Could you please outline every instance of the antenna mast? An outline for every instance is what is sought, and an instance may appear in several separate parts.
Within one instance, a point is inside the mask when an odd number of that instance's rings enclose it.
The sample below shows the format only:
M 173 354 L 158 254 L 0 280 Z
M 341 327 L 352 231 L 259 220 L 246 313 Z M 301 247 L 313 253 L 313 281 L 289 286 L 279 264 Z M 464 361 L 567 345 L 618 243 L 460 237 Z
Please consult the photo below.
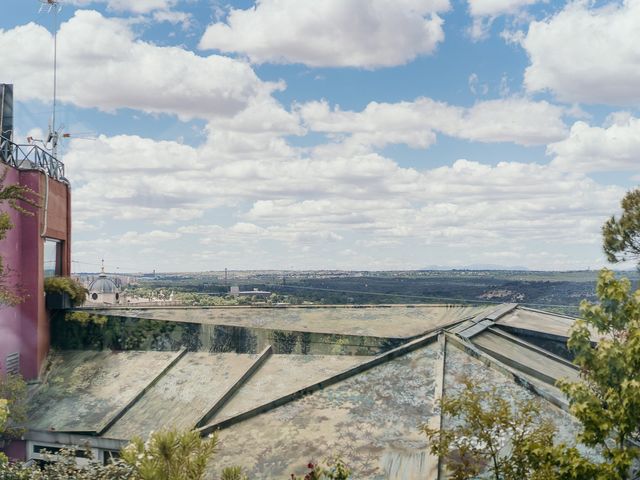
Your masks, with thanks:
M 39 12 L 53 13 L 54 21 L 53 30 L 54 48 L 53 71 L 53 98 L 52 117 L 49 127 L 49 131 L 46 143 L 51 145 L 50 150 L 52 151 L 52 155 L 57 158 L 57 149 L 59 138 L 59 133 L 56 128 L 57 87 L 57 43 L 58 21 L 58 14 L 61 10 L 62 6 L 58 0 L 40 0 L 41 4 Z

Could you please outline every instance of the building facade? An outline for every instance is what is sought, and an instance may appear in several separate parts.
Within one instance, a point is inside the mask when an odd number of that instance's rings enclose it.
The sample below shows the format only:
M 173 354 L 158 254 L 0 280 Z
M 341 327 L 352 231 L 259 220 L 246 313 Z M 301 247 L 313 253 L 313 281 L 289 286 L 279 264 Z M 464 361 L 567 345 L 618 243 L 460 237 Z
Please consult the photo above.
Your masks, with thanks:
M 4 185 L 22 185 L 36 192 L 39 206 L 22 205 L 30 214 L 20 213 L 5 203 L 0 204 L 0 211 L 8 212 L 13 226 L 9 231 L 6 238 L 0 242 L 0 253 L 5 269 L 5 283 L 23 299 L 16 306 L 0 305 L 0 372 L 21 373 L 26 380 L 38 378 L 49 348 L 49 320 L 45 304 L 44 281 L 46 276 L 60 275 L 67 276 L 71 271 L 71 195 L 69 183 L 64 177 L 64 166 L 46 150 L 36 145 L 18 145 L 12 141 L 11 117 L 5 113 L 12 110 L 9 86 L 0 84 L 0 98 L 2 105 L 0 148 L 0 173 L 5 172 Z

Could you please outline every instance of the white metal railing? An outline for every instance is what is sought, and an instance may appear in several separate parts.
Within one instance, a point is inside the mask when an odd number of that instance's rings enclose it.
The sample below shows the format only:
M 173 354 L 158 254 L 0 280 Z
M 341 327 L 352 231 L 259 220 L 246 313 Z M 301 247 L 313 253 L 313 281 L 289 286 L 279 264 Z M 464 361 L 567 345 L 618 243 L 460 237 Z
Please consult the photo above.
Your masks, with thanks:
M 17 144 L 1 136 L 0 137 L 0 161 L 19 169 L 35 169 L 43 171 L 50 177 L 54 179 L 66 182 L 64 164 L 50 153 L 38 145 L 32 144 Z

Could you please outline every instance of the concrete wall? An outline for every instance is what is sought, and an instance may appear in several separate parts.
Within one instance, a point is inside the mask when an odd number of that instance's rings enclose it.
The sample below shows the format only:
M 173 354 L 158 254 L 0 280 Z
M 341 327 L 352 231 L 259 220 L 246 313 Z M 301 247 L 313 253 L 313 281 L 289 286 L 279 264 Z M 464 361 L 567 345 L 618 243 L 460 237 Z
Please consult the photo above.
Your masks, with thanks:
M 20 367 L 22 375 L 28 379 L 37 378 L 49 348 L 49 319 L 46 311 L 43 285 L 44 279 L 44 239 L 40 235 L 45 223 L 44 204 L 48 181 L 48 201 L 46 219 L 47 228 L 44 236 L 50 238 L 63 241 L 62 248 L 62 275 L 70 275 L 70 263 L 71 218 L 70 189 L 66 184 L 47 178 L 42 172 L 30 170 L 17 170 L 0 162 L 0 169 L 8 169 L 5 184 L 22 184 L 32 189 L 40 195 L 40 208 L 22 206 L 34 215 L 25 215 L 10 209 L 8 205 L 0 205 L 0 211 L 9 211 L 14 227 L 8 233 L 7 238 L 0 242 L 0 255 L 8 272 L 7 284 L 23 297 L 25 301 L 14 307 L 0 306 L 0 371 L 5 371 L 7 355 L 16 352 L 20 352 Z

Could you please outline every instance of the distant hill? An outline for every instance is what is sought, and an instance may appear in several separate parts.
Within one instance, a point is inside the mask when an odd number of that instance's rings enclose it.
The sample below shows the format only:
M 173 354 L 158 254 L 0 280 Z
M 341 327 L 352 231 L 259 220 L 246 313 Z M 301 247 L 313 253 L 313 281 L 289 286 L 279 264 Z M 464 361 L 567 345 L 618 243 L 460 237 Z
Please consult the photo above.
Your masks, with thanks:
M 494 264 L 471 264 L 471 265 L 451 267 L 452 266 L 430 265 L 419 270 L 439 270 L 443 271 L 460 270 L 469 270 L 492 271 L 529 271 L 528 267 L 520 266 L 509 266 Z

